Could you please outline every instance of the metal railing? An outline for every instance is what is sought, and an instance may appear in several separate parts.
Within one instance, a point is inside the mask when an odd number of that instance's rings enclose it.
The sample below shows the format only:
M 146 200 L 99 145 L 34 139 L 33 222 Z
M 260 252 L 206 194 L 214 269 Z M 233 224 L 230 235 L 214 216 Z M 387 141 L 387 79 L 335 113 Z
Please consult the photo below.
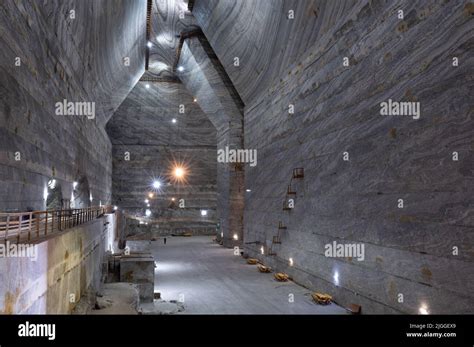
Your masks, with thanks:
M 78 209 L 56 210 L 37 211 L 13 213 L 0 213 L 0 243 L 6 243 L 7 241 L 19 243 L 32 241 L 48 235 L 66 230 L 85 223 L 94 219 L 106 213 L 112 212 L 112 206 L 100 206 L 98 207 L 91 207 Z

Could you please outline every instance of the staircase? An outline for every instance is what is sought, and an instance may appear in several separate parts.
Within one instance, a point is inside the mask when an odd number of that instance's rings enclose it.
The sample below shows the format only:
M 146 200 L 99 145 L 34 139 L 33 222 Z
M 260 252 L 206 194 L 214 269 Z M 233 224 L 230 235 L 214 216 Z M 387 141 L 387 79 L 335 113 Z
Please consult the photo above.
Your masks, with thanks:
M 293 189 L 292 184 L 293 180 L 302 179 L 304 178 L 304 168 L 295 168 L 292 173 L 292 177 L 287 188 L 285 200 L 283 204 L 283 211 L 291 212 L 292 208 L 288 203 L 290 196 L 292 199 L 296 198 L 297 192 Z M 277 254 L 274 246 L 281 244 L 281 236 L 283 231 L 287 230 L 287 228 L 282 221 L 279 221 L 277 235 L 272 236 L 272 242 L 270 247 L 268 251 L 268 256 L 276 256 Z

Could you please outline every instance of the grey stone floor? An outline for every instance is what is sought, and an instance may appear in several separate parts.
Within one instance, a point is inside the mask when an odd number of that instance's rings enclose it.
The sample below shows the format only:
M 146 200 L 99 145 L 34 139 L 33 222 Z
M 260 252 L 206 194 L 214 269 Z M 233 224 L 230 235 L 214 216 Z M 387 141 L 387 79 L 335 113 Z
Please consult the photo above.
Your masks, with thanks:
M 233 255 L 233 249 L 227 249 L 212 242 L 211 237 L 201 236 L 193 237 L 168 237 L 166 246 L 161 239 L 145 245 L 153 254 L 156 262 L 155 277 L 155 290 L 161 293 L 162 299 L 168 301 L 173 300 L 184 301 L 185 310 L 181 314 L 345 314 L 346 310 L 336 305 L 321 306 L 312 302 L 310 291 L 292 282 L 281 283 L 274 280 L 272 274 L 263 274 L 258 271 L 255 265 L 248 265 L 243 257 Z M 294 294 L 294 303 L 289 302 L 289 294 Z

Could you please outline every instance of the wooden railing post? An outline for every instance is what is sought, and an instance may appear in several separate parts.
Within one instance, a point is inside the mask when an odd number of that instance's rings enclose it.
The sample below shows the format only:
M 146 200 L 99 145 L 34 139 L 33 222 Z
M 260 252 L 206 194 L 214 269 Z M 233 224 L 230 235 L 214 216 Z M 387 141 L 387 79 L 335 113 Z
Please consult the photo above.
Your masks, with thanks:
M 5 241 L 7 241 L 8 235 L 9 223 L 10 219 L 10 215 L 7 215 L 6 227 L 5 234 Z
M 46 236 L 47 235 L 48 225 L 48 212 L 46 209 L 45 214 L 45 231 L 44 235 Z
M 21 213 L 18 217 L 19 222 L 18 225 L 17 243 L 18 244 L 20 243 L 21 235 L 21 225 L 22 217 Z
M 35 217 L 36 223 L 37 233 L 37 237 L 41 236 L 40 235 L 40 218 L 41 218 L 39 213 L 36 213 L 36 219 Z
M 31 239 L 31 235 L 32 221 L 32 212 L 30 212 L 29 215 L 29 220 L 28 235 L 28 241 L 32 240 Z

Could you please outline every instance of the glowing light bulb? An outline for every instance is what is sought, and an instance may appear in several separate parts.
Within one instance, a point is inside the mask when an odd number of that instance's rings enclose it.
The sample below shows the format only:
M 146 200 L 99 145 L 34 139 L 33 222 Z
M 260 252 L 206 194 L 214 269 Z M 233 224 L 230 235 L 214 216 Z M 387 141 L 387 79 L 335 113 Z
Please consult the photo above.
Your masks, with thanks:
M 262 256 L 264 253 L 264 248 L 262 245 L 260 249 Z
M 174 175 L 178 178 L 182 178 L 184 175 L 184 169 L 180 167 L 176 167 L 174 171 Z
M 238 235 L 236 234 L 234 234 L 233 237 L 234 240 L 238 240 Z
M 207 216 L 207 210 L 201 210 L 201 216 Z
M 148 195 L 149 198 L 153 198 L 154 194 L 150 192 Z
M 147 83 L 145 86 L 146 89 L 149 89 L 150 87 L 149 83 L 148 85 Z
M 183 72 L 184 71 L 184 67 L 182 66 L 180 66 L 177 68 L 179 72 Z
M 292 258 L 289 258 L 289 265 L 292 266 L 293 266 L 294 263 Z
M 428 308 L 426 305 L 426 304 L 422 304 L 419 309 L 419 314 L 426 315 L 430 314 L 429 313 Z
M 151 210 L 147 209 L 145 212 L 145 214 L 147 217 L 151 216 Z
M 153 182 L 153 188 L 158 189 L 161 187 L 161 182 L 156 180 Z

